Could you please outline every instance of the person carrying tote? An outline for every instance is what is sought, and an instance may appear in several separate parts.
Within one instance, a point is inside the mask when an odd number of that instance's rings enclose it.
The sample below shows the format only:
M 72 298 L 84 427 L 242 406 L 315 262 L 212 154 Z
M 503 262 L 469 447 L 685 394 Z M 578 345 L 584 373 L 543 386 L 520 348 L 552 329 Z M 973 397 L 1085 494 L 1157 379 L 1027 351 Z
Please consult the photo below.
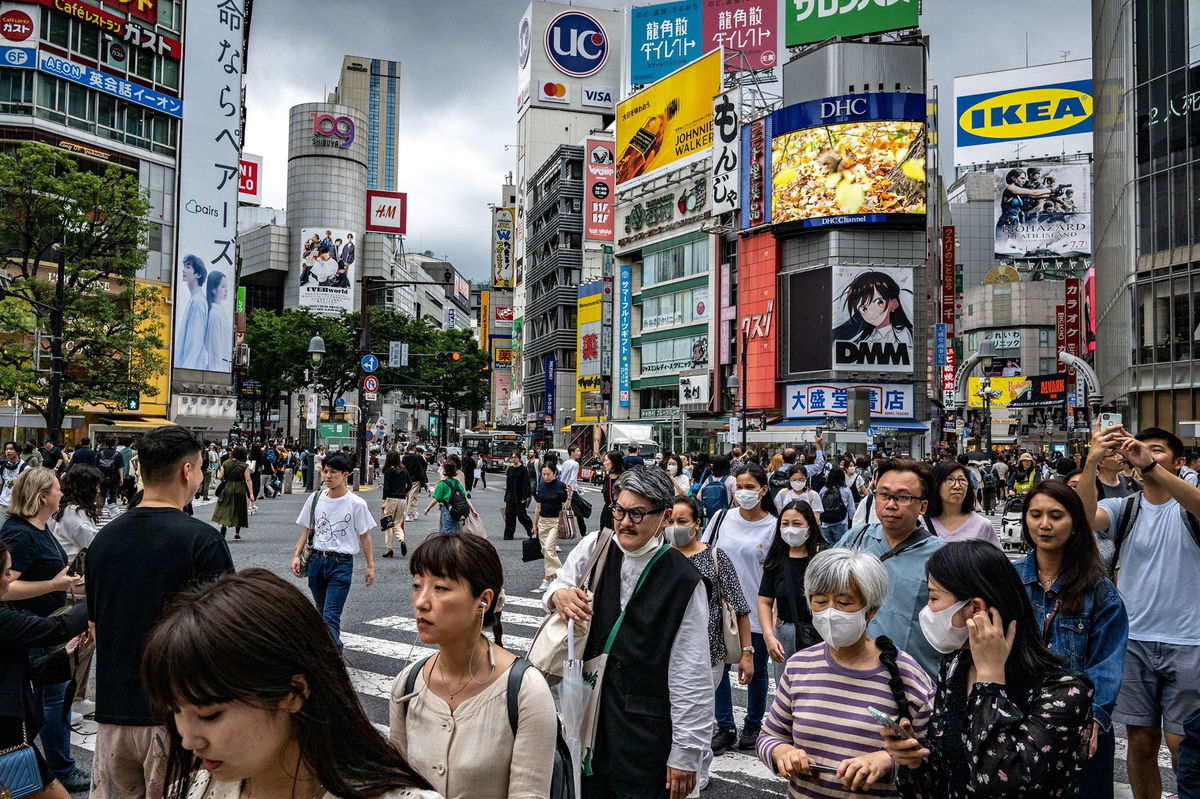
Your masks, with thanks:
M 560 515 L 564 507 L 570 503 L 572 491 L 558 478 L 559 471 L 557 466 L 549 462 L 541 468 L 542 479 L 538 482 L 534 519 L 534 526 L 542 546 L 544 569 L 544 580 L 534 591 L 538 593 L 544 592 L 555 578 L 561 565 L 558 553 L 558 544 L 560 532 Z
M 427 516 L 434 506 L 441 504 L 439 533 L 452 534 L 459 531 L 462 519 L 455 519 L 451 512 L 452 506 L 457 502 L 464 502 L 471 515 L 478 519 L 478 514 L 466 493 L 466 489 L 459 477 L 462 471 L 461 461 L 457 455 L 448 455 L 443 462 L 443 477 L 438 483 L 431 496 L 431 500 L 423 512 Z M 456 492 L 461 497 L 456 499 Z

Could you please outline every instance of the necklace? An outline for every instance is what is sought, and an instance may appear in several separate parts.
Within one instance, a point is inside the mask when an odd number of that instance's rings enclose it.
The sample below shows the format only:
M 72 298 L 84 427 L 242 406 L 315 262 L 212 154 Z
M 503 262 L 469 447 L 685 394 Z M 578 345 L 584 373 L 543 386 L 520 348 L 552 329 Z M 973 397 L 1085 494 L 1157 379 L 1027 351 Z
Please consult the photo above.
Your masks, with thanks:
M 1049 590 L 1053 585 L 1059 574 L 1055 573 L 1047 578 L 1043 576 L 1042 572 L 1039 567 L 1037 570 L 1037 574 L 1039 582 L 1045 590 Z
M 453 702 L 454 698 L 463 691 L 471 684 L 477 682 L 474 676 L 476 668 L 475 663 L 475 659 L 478 652 L 477 648 L 472 654 L 471 660 L 469 664 L 469 672 L 467 680 L 454 690 L 450 690 L 450 686 L 440 662 L 440 650 L 437 657 L 437 661 L 435 665 L 438 671 L 444 687 L 448 693 L 449 700 Z M 494 662 L 491 663 L 491 671 L 494 671 L 495 667 Z M 481 637 L 481 640 L 487 641 Z

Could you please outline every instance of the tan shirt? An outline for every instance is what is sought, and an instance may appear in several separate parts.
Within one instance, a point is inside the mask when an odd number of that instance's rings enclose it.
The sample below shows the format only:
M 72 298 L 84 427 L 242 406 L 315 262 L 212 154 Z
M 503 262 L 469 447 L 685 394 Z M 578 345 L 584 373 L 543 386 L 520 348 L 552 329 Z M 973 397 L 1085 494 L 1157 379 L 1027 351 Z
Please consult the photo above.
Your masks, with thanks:
M 242 788 L 242 781 L 232 782 L 219 781 L 211 779 L 211 773 L 207 771 L 202 771 L 196 774 L 196 780 L 192 785 L 187 795 L 187 799 L 240 799 Z M 433 791 L 414 789 L 393 790 L 379 796 L 375 799 L 443 799 L 440 795 Z M 326 792 L 321 799 L 339 799 L 330 793 Z
M 531 667 L 525 672 L 518 697 L 518 732 L 514 738 L 509 721 L 507 705 L 507 669 L 479 694 L 465 700 L 452 712 L 446 702 L 427 687 L 422 674 L 417 677 L 412 698 L 400 703 L 410 666 L 402 671 L 393 684 L 390 706 L 390 738 L 412 766 L 448 799 L 548 799 L 557 733 L 557 717 L 551 692 L 542 674 Z

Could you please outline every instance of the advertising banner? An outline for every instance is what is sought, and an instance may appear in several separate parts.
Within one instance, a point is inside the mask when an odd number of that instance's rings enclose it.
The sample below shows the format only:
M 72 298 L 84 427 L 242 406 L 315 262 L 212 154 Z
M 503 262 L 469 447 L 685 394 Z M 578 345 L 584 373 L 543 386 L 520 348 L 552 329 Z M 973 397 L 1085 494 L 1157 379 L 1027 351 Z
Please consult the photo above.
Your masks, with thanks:
M 547 423 L 553 422 L 555 415 L 556 361 L 555 355 L 551 353 L 544 356 L 544 380 L 543 403 L 543 414 Z
M 489 343 L 490 324 L 492 316 L 492 312 L 490 304 L 490 291 L 481 291 L 480 296 L 479 339 L 480 348 L 486 350 Z
M 157 23 L 158 0 L 100 0 L 104 5 L 117 8 L 127 12 L 132 16 L 150 23 Z M 213 10 L 221 9 L 222 21 L 236 13 L 239 23 L 242 17 L 242 4 L 234 0 L 230 2 L 222 2 L 212 6 Z M 191 32 L 189 28 L 189 36 Z
M 244 153 L 240 156 L 239 167 L 238 198 L 240 203 L 258 206 L 262 201 L 262 184 L 261 177 L 263 160 L 262 156 Z
M 956 235 L 954 226 L 942 226 L 942 274 L 941 278 L 942 290 L 941 295 L 942 323 L 947 327 L 947 335 L 951 337 L 955 336 L 956 296 L 955 284 L 956 252 Z
M 489 344 L 491 348 L 493 369 L 511 371 L 514 364 L 514 358 L 513 339 L 507 335 L 494 335 L 489 336 Z
M 1006 378 L 1022 376 L 1024 374 L 1019 354 L 993 358 L 991 366 L 980 366 L 981 370 L 984 376 L 991 377 L 1002 377 Z
M 578 286 L 577 292 L 577 382 L 575 393 L 576 421 L 580 423 L 597 421 L 601 410 L 600 395 L 603 368 L 601 349 L 603 284 L 600 279 Z
M 614 210 L 613 205 L 615 165 L 614 146 L 610 140 L 588 138 L 585 147 L 585 174 L 584 241 L 612 242 L 614 237 Z
M 1069 384 L 1069 376 L 1066 372 L 1057 374 L 1033 376 L 1026 379 L 1028 385 L 1021 389 L 1011 405 L 1026 407 L 1038 407 L 1061 406 L 1066 404 L 1070 395 Z
M 354 232 L 324 228 L 302 228 L 301 233 L 299 306 L 321 315 L 335 315 L 342 311 L 350 312 L 353 308 L 353 290 L 356 274 L 355 264 L 356 248 Z
M 710 193 L 713 199 L 712 213 L 718 214 L 736 210 L 740 207 L 738 192 L 741 153 L 739 116 L 741 97 L 740 89 L 734 89 L 717 95 L 713 99 L 713 136 L 714 146 L 710 172 L 711 180 Z
M 102 71 L 70 61 L 50 53 L 41 52 L 38 61 L 38 69 L 43 72 L 178 118 L 183 118 L 183 100 L 139 85 Z M 212 53 L 212 60 L 204 66 L 211 69 L 211 65 L 227 63 L 229 52 L 235 52 L 231 47 L 226 54 L 224 62 L 217 60 L 218 52 Z M 217 115 L 223 118 L 227 116 L 221 106 L 217 106 Z M 232 82 L 240 84 L 240 61 L 237 75 Z M 233 115 L 240 115 L 240 111 L 233 109 Z M 187 58 L 184 65 L 191 63 L 193 59 Z M 233 168 L 236 177 L 237 167 L 235 160 Z M 196 95 L 187 95 L 192 99 Z
M 947 405 L 953 402 L 953 397 L 956 386 L 956 351 L 951 341 L 946 351 L 946 364 L 942 367 L 941 382 L 943 391 L 944 401 Z
M 1081 354 L 1082 300 L 1081 281 L 1077 278 L 1068 278 L 1064 283 L 1065 292 L 1064 313 L 1065 337 L 1065 349 L 1069 354 L 1077 356 Z
M 925 95 L 907 93 L 874 93 L 832 97 L 788 106 L 771 114 L 773 132 L 769 158 L 772 190 L 768 221 L 776 223 L 801 222 L 805 227 L 919 218 L 926 211 L 926 160 Z
M 739 378 L 745 382 L 748 406 L 755 408 L 769 408 L 778 406 L 777 363 L 781 308 L 776 301 L 780 261 L 778 240 L 771 232 L 764 232 L 742 238 L 739 242 L 738 261 L 738 282 L 740 323 L 738 341 L 746 343 L 745 372 Z
M 1030 384 L 1030 378 L 1018 376 L 1016 377 L 995 377 L 987 378 L 989 389 L 1001 391 L 1000 396 L 989 403 L 992 409 L 1009 407 L 1024 392 L 1028 391 Z M 984 408 L 984 399 L 978 394 L 984 386 L 984 378 L 970 377 L 968 381 L 968 408 Z
M 823 41 L 835 36 L 851 36 L 916 27 L 919 22 L 920 0 L 863 0 L 859 2 L 842 2 L 838 0 L 786 0 L 785 23 L 785 44 L 789 47 Z
M 628 407 L 630 403 L 631 379 L 631 326 L 632 304 L 632 265 L 623 263 L 619 268 L 618 303 L 618 398 L 620 407 Z
M 179 40 L 166 36 L 150 25 L 144 25 L 132 19 L 127 19 L 80 0 L 31 0 L 42 6 L 59 11 L 86 25 L 92 26 L 113 37 L 114 41 L 108 42 L 110 59 L 114 54 L 111 48 L 118 43 L 135 47 L 157 56 L 178 60 L 182 58 L 182 46 Z
M 746 125 L 741 138 L 742 150 L 742 160 L 745 167 L 741 171 L 741 190 L 742 206 L 740 227 L 744 230 L 764 224 L 768 219 L 768 204 L 770 197 L 770 176 L 767 160 L 770 151 L 768 145 L 770 138 L 770 117 L 765 117 Z
M 1055 312 L 1055 353 L 1060 352 L 1066 348 L 1067 336 L 1065 318 L 1066 318 L 1065 305 L 1057 305 Z
M 948 347 L 947 336 L 947 326 L 943 323 L 935 324 L 935 346 L 934 365 L 938 367 L 947 365 L 947 351 Z
M 995 256 L 1007 259 L 1071 257 L 1086 257 L 1092 254 L 1091 228 L 1092 222 L 1090 165 L 1032 164 L 994 170 Z
M 494 208 L 492 216 L 492 283 L 497 288 L 511 288 L 513 284 L 513 237 L 516 214 L 514 208 Z
M 704 51 L 722 47 L 726 50 L 726 72 L 749 70 L 769 69 L 777 65 L 779 44 L 778 29 L 778 0 L 707 0 L 704 4 L 703 13 Z
M 185 58 L 183 84 L 190 110 L 181 125 L 181 145 L 189 154 L 189 169 L 179 171 L 176 216 L 176 262 L 173 295 L 173 335 L 171 345 L 174 367 L 229 373 L 232 367 L 239 164 L 240 152 L 240 105 L 224 98 L 241 96 L 243 13 L 241 0 L 230 0 L 219 7 L 200 3 L 189 3 L 186 14 L 189 45 Z
M 646 6 L 635 6 L 630 9 L 630 81 L 634 84 L 645 84 L 657 81 L 691 62 L 703 52 L 702 43 L 703 38 L 701 0 L 682 0 Z
M 33 69 L 36 65 L 41 13 L 35 8 L 27 4 L 18 4 L 6 1 L 0 3 L 0 64 L 6 67 Z
M 832 277 L 833 368 L 837 371 L 872 371 L 912 373 L 914 368 L 913 329 L 913 272 L 909 268 L 883 267 L 833 266 Z
M 701 374 L 679 375 L 679 405 L 683 408 L 707 409 L 711 402 L 711 376 L 708 372 Z
M 784 397 L 784 411 L 788 419 L 803 419 L 833 417 L 845 417 L 847 413 L 847 392 L 853 389 L 868 389 L 870 393 L 870 417 L 884 419 L 913 419 L 915 411 L 914 390 L 910 384 L 853 383 L 819 383 L 789 384 Z
M 407 193 L 369 189 L 366 193 L 366 232 L 402 235 L 406 233 L 407 204 Z
M 710 53 L 618 104 L 617 111 L 615 152 L 620 153 L 616 168 L 616 184 L 620 185 L 671 165 L 680 166 L 699 159 L 707 154 L 712 143 L 712 97 L 720 90 L 721 72 L 721 54 L 719 50 Z
M 1084 309 L 1083 313 L 1085 332 L 1083 343 L 1084 353 L 1093 353 L 1096 348 L 1096 321 L 1095 312 L 1096 308 L 1095 285 L 1095 269 L 1088 269 L 1084 282 Z
M 956 116 L 954 158 L 956 167 L 978 164 L 1023 160 L 1093 152 L 1093 112 L 1092 65 L 1090 58 L 1023 68 L 957 77 L 954 82 Z

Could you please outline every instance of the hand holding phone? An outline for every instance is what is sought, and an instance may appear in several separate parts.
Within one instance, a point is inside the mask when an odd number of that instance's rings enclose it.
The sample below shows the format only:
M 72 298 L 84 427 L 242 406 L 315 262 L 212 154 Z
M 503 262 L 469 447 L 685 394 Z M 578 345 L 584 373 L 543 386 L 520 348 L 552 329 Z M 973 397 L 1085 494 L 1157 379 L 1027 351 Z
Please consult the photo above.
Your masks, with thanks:
M 890 729 L 903 739 L 917 740 L 910 730 L 903 727 L 894 719 L 874 707 L 868 706 L 867 711 L 878 723 Z

